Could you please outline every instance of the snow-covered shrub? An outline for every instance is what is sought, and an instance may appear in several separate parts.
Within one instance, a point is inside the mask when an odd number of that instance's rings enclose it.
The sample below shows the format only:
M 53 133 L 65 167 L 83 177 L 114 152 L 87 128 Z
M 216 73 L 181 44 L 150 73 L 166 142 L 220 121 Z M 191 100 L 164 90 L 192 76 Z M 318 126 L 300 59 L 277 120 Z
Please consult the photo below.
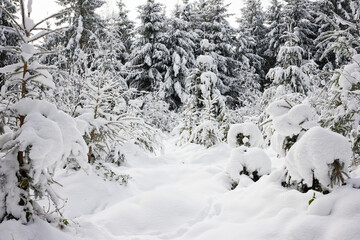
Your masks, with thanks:
M 348 140 L 340 134 L 331 131 L 320 127 L 313 127 L 304 134 L 300 140 L 293 145 L 286 157 L 285 164 L 285 180 L 284 185 L 291 186 L 291 185 L 295 186 L 301 191 L 305 192 L 310 189 L 326 192 L 331 189 L 336 185 L 344 184 L 344 177 L 347 176 L 348 168 L 352 154 L 351 147 Z
M 306 103 L 293 106 L 287 101 L 284 99 L 272 102 L 266 110 L 270 117 L 273 130 L 273 133 L 270 141 L 270 145 L 273 150 L 280 156 L 285 156 L 293 144 L 300 138 L 303 133 L 312 127 L 317 126 L 317 115 L 313 108 L 308 104 Z
M 16 54 L 20 62 L 0 68 L 0 73 L 5 73 L 5 83 L 1 89 L 1 97 L 8 102 L 8 106 L 4 108 L 0 106 L 3 114 L 0 125 L 17 122 L 6 127 L 1 135 L 0 162 L 0 222 L 9 219 L 17 219 L 24 223 L 33 221 L 33 215 L 37 215 L 51 222 L 56 221 L 60 224 L 66 224 L 65 222 L 49 215 L 36 202 L 39 198 L 48 197 L 54 204 L 57 211 L 60 199 L 50 186 L 55 182 L 52 178 L 58 165 L 63 164 L 72 159 L 80 166 L 86 169 L 87 147 L 78 129 L 74 119 L 65 113 L 57 109 L 55 105 L 43 100 L 46 91 L 55 87 L 52 76 L 48 71 L 55 68 L 40 64 L 39 56 L 49 54 L 32 43 L 53 32 L 49 29 L 43 28 L 39 25 L 49 19 L 64 13 L 56 14 L 36 24 L 30 17 L 32 8 L 32 1 L 28 1 L 26 10 L 24 0 L 19 0 L 21 21 L 15 23 L 15 18 L 11 18 L 12 25 L 16 30 L 18 37 L 22 43 L 20 47 L 16 46 L 1 47 L 0 50 L 10 51 Z M 34 31 L 38 31 L 39 29 L 43 30 L 34 35 Z
M 253 181 L 257 181 L 261 176 L 271 173 L 271 161 L 267 154 L 261 149 L 256 147 L 252 148 L 244 147 L 246 146 L 242 146 L 237 148 L 232 149 L 231 153 L 230 158 L 226 167 L 226 171 L 229 175 L 233 182 L 234 180 L 233 186 L 238 184 L 240 179 L 240 175 L 243 174 L 248 175 Z
M 182 145 L 188 142 L 189 142 L 190 137 L 192 134 L 197 122 L 198 122 L 198 118 L 199 116 L 194 105 L 196 101 L 192 100 L 188 99 L 188 100 L 183 108 L 184 109 L 182 113 L 181 114 L 181 119 L 178 126 L 173 130 L 179 135 L 179 137 L 176 144 L 181 146 Z M 190 96 L 193 98 L 196 96 Z
M 258 127 L 254 123 L 250 122 L 246 122 L 246 123 L 237 124 L 233 124 L 231 125 L 227 135 L 227 141 L 230 146 L 234 148 L 244 145 L 248 147 L 262 147 L 264 143 L 263 137 L 261 132 Z
M 285 101 L 287 104 L 279 106 L 280 107 L 279 111 L 287 111 L 293 106 L 302 103 L 306 97 L 300 93 L 294 93 L 289 86 L 283 85 L 278 86 L 274 86 L 269 88 L 265 90 L 261 99 L 259 106 L 261 112 L 259 119 L 259 126 L 263 134 L 266 145 L 270 145 L 270 141 L 275 130 L 273 124 L 272 116 L 269 115 L 266 110 L 272 102 L 281 101 Z
M 0 147 L 1 156 L 0 167 L 0 173 L 2 184 L 2 191 L 0 191 L 0 220 L 12 218 L 20 219 L 24 223 L 31 220 L 33 214 L 35 214 L 46 217 L 49 221 L 53 220 L 37 205 L 36 200 L 45 196 L 49 196 L 52 202 L 57 206 L 59 205 L 59 198 L 51 187 L 52 179 L 56 168 L 60 165 L 66 164 L 69 159 L 73 159 L 80 166 L 84 169 L 87 169 L 86 161 L 87 159 L 87 146 L 77 128 L 76 123 L 73 118 L 63 112 L 58 110 L 54 105 L 44 101 L 25 99 L 10 107 L 10 111 L 16 116 L 26 116 L 23 126 L 12 133 L 13 137 Z M 21 164 L 16 160 L 20 151 L 24 154 Z M 18 182 L 19 170 L 22 174 L 21 182 Z M 29 198 L 30 190 L 33 192 L 34 197 Z M 3 140 L 9 135 L 4 134 L 0 139 Z
M 321 121 L 322 125 L 329 128 L 333 131 L 341 134 L 349 139 L 350 139 L 354 153 L 353 160 L 353 164 L 358 164 L 360 161 L 360 111 L 359 113 L 360 105 L 360 54 L 355 54 L 352 59 L 352 62 L 344 66 L 343 70 L 337 70 L 331 81 L 332 85 L 330 91 L 330 97 L 331 101 L 329 101 L 321 117 Z
M 204 121 L 194 128 L 189 140 L 192 142 L 203 145 L 207 147 L 210 147 L 214 145 L 219 142 L 220 142 L 218 124 L 216 121 L 207 120 L 209 121 Z
M 177 114 L 174 112 L 169 110 L 169 104 L 162 100 L 152 94 L 147 94 L 143 100 L 142 111 L 142 117 L 144 118 L 145 122 L 149 124 L 155 128 L 159 129 L 164 132 L 171 132 L 174 127 L 175 127 L 175 123 L 177 118 Z
M 183 116 L 182 123 L 179 129 L 180 139 L 177 143 L 182 144 L 186 142 L 191 142 L 204 145 L 207 147 L 211 146 L 222 140 L 225 134 L 227 113 L 225 102 L 225 97 L 223 97 L 217 87 L 219 79 L 214 72 L 216 69 L 213 58 L 208 55 L 200 55 L 197 59 L 197 68 L 193 69 L 187 80 L 187 84 L 188 98 L 183 110 Z

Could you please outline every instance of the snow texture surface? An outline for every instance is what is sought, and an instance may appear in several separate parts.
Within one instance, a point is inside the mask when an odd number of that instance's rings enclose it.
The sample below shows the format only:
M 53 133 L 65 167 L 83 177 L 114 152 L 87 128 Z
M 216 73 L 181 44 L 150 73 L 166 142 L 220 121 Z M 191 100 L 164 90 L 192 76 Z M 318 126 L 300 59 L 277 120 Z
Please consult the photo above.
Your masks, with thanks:
M 292 239 L 305 240 L 312 239 L 327 240 L 331 239 L 356 240 L 360 238 L 360 230 L 357 223 L 360 222 L 360 190 L 351 187 L 359 183 L 360 171 L 354 171 L 352 183 L 336 189 L 326 196 L 316 192 L 316 200 L 309 206 L 308 202 L 313 196 L 314 192 L 303 193 L 284 188 L 280 184 L 282 176 L 282 159 L 271 158 L 273 168 L 271 173 L 254 182 L 244 175 L 240 176 L 240 184 L 230 192 L 231 183 L 225 170 L 232 149 L 226 144 L 220 144 L 208 149 L 191 143 L 177 148 L 171 138 L 165 141 L 165 153 L 157 157 L 147 155 L 135 145 L 124 146 L 128 160 L 125 166 L 112 168 L 116 173 L 129 174 L 132 178 L 126 187 L 120 185 L 116 182 L 105 181 L 95 174 L 87 175 L 82 171 L 71 173 L 60 171 L 55 180 L 65 185 L 54 189 L 62 196 L 67 196 L 67 203 L 62 210 L 65 217 L 70 220 L 70 226 L 62 231 L 47 223 L 38 219 L 32 224 L 26 226 L 12 219 L 0 224 L 0 240 L 20 239 L 25 240 L 137 240 L 196 240 L 243 239 L 266 240 Z M 330 134 L 331 138 L 338 144 L 337 138 Z M 48 206 L 46 199 L 43 204 Z

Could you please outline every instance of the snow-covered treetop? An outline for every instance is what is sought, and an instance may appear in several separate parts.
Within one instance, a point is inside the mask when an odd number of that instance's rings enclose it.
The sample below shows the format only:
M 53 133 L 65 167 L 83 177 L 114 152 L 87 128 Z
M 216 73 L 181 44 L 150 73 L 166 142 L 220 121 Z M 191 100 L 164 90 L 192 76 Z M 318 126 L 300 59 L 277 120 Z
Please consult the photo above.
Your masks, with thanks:
M 244 141 L 243 139 L 239 139 L 239 134 L 242 134 L 244 138 L 245 136 L 247 139 L 248 143 L 250 147 L 262 147 L 264 143 L 264 140 L 262 134 L 259 129 L 258 126 L 251 122 L 244 122 L 246 123 L 237 124 L 233 124 L 231 125 L 227 135 L 227 141 L 230 146 L 234 148 L 237 147 L 242 144 L 246 145 L 245 144 L 244 142 L 239 144 L 239 140 Z

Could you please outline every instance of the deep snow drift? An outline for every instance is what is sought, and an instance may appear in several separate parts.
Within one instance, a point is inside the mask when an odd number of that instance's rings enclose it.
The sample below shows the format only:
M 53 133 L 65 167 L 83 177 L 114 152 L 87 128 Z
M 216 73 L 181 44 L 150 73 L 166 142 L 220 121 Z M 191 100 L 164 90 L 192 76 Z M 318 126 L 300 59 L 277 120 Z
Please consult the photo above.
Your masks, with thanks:
M 122 186 L 117 182 L 110 182 L 95 174 L 89 176 L 82 171 L 70 173 L 60 172 L 55 179 L 65 187 L 53 187 L 59 194 L 68 199 L 62 213 L 69 221 L 71 225 L 62 231 L 40 220 L 27 226 L 22 225 L 15 221 L 8 221 L 0 224 L 0 240 L 80 240 L 101 240 L 130 239 L 137 240 L 160 239 L 198 240 L 265 239 L 327 239 L 360 239 L 360 229 L 358 225 L 360 221 L 360 190 L 351 187 L 359 184 L 360 169 L 351 172 L 353 178 L 348 185 L 336 189 L 326 196 L 316 192 L 314 201 L 309 206 L 309 202 L 313 197 L 313 191 L 304 194 L 281 186 L 282 169 L 284 160 L 276 158 L 274 153 L 268 151 L 272 168 L 270 175 L 265 175 L 255 183 L 247 176 L 241 175 L 239 185 L 231 192 L 231 179 L 225 170 L 232 150 L 227 144 L 219 144 L 209 149 L 191 143 L 180 148 L 176 146 L 172 139 L 165 141 L 164 153 L 160 156 L 150 156 L 130 144 L 124 147 L 127 151 L 127 162 L 125 166 L 112 168 L 114 172 L 131 175 L 128 186 Z

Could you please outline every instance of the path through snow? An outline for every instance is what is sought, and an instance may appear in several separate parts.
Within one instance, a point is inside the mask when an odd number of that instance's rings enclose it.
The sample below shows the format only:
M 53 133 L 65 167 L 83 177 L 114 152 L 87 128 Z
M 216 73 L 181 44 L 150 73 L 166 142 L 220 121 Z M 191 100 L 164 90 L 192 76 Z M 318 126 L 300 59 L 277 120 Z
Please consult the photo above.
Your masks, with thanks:
M 209 149 L 190 144 L 183 147 L 176 147 L 170 139 L 165 145 L 165 151 L 161 156 L 157 157 L 147 155 L 133 147 L 128 147 L 128 161 L 126 165 L 112 170 L 122 174 L 127 173 L 132 177 L 127 188 L 113 182 L 106 182 L 96 175 L 88 176 L 82 172 L 69 175 L 63 171 L 57 178 L 65 187 L 56 189 L 60 194 L 68 197 L 68 202 L 64 209 L 64 215 L 73 219 L 72 227 L 62 232 L 39 220 L 29 226 L 23 226 L 12 220 L 0 225 L 0 240 L 14 239 L 59 240 L 75 239 L 98 240 L 142 240 L 163 239 L 188 240 L 201 239 L 205 240 L 272 239 L 360 239 L 360 230 L 357 223 L 360 223 L 360 191 L 349 186 L 343 187 L 326 196 L 317 193 L 315 201 L 309 206 L 308 201 L 313 197 L 313 192 L 301 193 L 281 187 L 280 180 L 283 160 L 272 157 L 273 171 L 269 176 L 265 176 L 255 183 L 243 176 L 239 185 L 235 190 L 230 191 L 230 180 L 224 171 L 231 149 L 224 143 Z

